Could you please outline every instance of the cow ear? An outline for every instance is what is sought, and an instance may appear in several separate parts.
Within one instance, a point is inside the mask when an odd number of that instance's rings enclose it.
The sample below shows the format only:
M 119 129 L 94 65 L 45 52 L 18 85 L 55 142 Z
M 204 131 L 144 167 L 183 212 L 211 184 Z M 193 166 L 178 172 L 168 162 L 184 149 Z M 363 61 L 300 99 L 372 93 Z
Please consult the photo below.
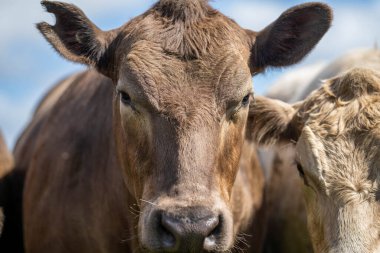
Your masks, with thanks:
M 272 145 L 281 142 L 288 142 L 297 141 L 300 134 L 295 119 L 296 109 L 300 104 L 293 106 L 279 100 L 256 96 L 254 102 L 250 104 L 246 133 L 247 138 L 254 141 L 259 144 L 264 145 Z
M 114 64 L 104 64 L 109 61 L 110 53 L 109 51 L 110 45 L 117 36 L 116 30 L 106 32 L 101 30 L 87 18 L 85 14 L 77 7 L 71 4 L 52 1 L 42 1 L 41 4 L 46 8 L 47 12 L 54 13 L 56 20 L 56 24 L 52 26 L 45 22 L 38 23 L 37 28 L 51 45 L 55 48 L 57 52 L 67 59 L 76 62 L 88 65 L 94 67 L 109 77 L 112 71 L 107 66 Z
M 260 32 L 247 32 L 254 44 L 253 45 L 251 57 L 251 70 L 253 74 L 260 72 L 267 67 L 281 67 L 290 65 L 299 62 L 304 56 L 310 52 L 328 30 L 332 21 L 332 11 L 330 7 L 321 3 L 306 3 L 291 8 L 286 11 L 274 22 Z

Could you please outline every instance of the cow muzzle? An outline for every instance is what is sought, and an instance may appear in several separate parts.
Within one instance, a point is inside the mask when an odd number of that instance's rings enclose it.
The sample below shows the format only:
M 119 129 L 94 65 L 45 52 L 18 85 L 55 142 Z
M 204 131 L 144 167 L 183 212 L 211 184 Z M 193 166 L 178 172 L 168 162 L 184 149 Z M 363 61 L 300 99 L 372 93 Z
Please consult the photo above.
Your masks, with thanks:
M 220 211 L 213 211 L 206 207 L 183 207 L 166 210 L 159 209 L 151 210 L 150 214 L 144 219 L 144 223 L 141 229 L 141 238 L 144 248 L 151 252 L 198 252 L 218 252 L 227 250 L 231 247 L 233 239 L 231 215 Z

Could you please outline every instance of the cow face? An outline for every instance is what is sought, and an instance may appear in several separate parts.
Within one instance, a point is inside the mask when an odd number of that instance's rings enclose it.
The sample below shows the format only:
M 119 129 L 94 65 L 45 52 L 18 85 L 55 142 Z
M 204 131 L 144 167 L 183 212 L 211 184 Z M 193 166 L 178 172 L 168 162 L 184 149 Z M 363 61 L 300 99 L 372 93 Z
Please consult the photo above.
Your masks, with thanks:
M 233 225 L 231 194 L 238 168 L 241 150 L 244 139 L 249 105 L 252 99 L 252 89 L 251 76 L 269 66 L 286 66 L 299 61 L 310 51 L 328 29 L 331 21 L 331 11 L 327 6 L 317 3 L 301 5 L 288 10 L 276 21 L 259 33 L 242 29 L 234 22 L 210 7 L 206 1 L 199 0 L 177 1 L 162 0 L 144 14 L 132 20 L 118 29 L 106 32 L 100 31 L 76 6 L 55 2 L 43 2 L 49 12 L 54 13 L 57 20 L 54 26 L 42 23 L 37 26 L 51 44 L 66 58 L 93 66 L 100 72 L 112 79 L 115 85 L 114 114 L 114 128 L 119 159 L 126 176 L 126 184 L 139 210 L 136 225 L 140 246 L 148 251 L 159 252 L 182 252 L 225 251 L 232 248 L 236 231 Z
M 252 108 L 251 116 L 262 122 L 260 116 L 269 115 L 264 122 L 254 126 L 253 138 L 263 143 L 286 142 L 295 143 L 296 161 L 300 175 L 304 181 L 304 189 L 307 211 L 309 232 L 316 252 L 359 252 L 374 253 L 380 251 L 380 190 L 379 186 L 380 180 L 378 157 L 380 153 L 379 108 L 380 74 L 368 69 L 354 69 L 338 77 L 328 81 L 308 98 L 294 107 L 280 102 L 263 98 L 258 98 L 257 106 Z

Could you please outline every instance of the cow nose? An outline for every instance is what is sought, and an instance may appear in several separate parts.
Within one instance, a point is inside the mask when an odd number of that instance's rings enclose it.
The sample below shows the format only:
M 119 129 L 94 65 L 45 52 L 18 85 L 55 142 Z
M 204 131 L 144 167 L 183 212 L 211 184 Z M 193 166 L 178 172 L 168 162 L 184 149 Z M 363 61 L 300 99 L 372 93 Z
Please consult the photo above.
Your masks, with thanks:
M 196 251 L 209 250 L 213 249 L 216 245 L 216 238 L 219 231 L 220 220 L 219 216 L 209 215 L 198 217 L 189 215 L 185 217 L 178 217 L 165 213 L 161 213 L 161 228 L 163 233 L 166 234 L 162 241 L 165 251 L 183 252 L 181 249 L 192 249 Z

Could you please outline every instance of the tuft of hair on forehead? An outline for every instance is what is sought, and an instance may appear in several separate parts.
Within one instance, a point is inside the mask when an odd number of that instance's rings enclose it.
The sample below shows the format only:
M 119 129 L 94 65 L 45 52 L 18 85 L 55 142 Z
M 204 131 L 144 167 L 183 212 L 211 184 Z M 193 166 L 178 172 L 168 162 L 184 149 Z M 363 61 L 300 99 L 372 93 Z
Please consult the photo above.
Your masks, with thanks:
M 380 73 L 375 70 L 368 68 L 354 68 L 341 75 L 332 79 L 326 81 L 322 87 L 314 92 L 307 98 L 298 112 L 298 116 L 305 123 L 309 125 L 321 136 L 338 136 L 351 131 L 370 131 L 377 128 L 380 124 Z
M 162 47 L 166 53 L 177 57 L 182 60 L 192 60 L 199 59 L 224 41 L 231 37 L 242 36 L 242 30 L 239 30 L 237 24 L 232 21 L 221 14 L 209 5 L 207 0 L 161 0 L 156 3 L 149 12 L 149 16 L 155 25 L 154 29 L 149 29 L 150 32 L 155 30 L 159 32 L 154 39 L 161 38 Z M 231 36 L 231 32 L 236 34 Z
M 323 87 L 327 93 L 333 97 L 338 98 L 341 102 L 350 101 L 359 97 L 367 95 L 371 95 L 375 93 L 380 93 L 380 73 L 372 69 L 368 68 L 354 68 L 339 76 L 326 83 L 328 84 Z
M 161 13 L 161 15 L 170 19 L 174 21 L 191 22 L 195 21 L 206 16 L 207 11 L 211 8 L 208 3 L 208 0 L 160 0 L 154 7 L 157 11 Z

